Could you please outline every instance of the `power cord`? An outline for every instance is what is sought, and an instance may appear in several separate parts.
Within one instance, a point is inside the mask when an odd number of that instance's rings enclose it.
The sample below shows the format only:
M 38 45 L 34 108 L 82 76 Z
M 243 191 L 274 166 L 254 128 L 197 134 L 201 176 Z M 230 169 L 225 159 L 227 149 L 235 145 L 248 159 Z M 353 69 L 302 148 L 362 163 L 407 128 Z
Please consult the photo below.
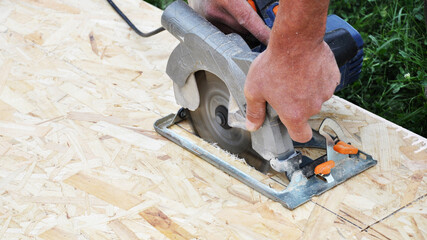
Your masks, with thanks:
M 111 6 L 119 15 L 138 35 L 145 38 L 150 37 L 161 32 L 165 30 L 163 27 L 158 28 L 153 31 L 146 33 L 141 32 L 128 18 L 117 6 L 112 0 L 107 0 L 107 1 Z

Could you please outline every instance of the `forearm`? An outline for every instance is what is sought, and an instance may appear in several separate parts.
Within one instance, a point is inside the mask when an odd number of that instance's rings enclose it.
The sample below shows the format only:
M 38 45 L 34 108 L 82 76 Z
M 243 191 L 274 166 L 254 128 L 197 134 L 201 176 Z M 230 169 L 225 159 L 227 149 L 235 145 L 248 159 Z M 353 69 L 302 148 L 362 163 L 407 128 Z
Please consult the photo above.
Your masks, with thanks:
M 325 30 L 329 0 L 281 0 L 280 2 L 278 15 L 277 15 L 271 35 L 269 44 L 270 50 L 280 50 L 285 48 L 291 51 L 293 46 L 308 45 L 313 45 L 320 44 L 323 40 Z

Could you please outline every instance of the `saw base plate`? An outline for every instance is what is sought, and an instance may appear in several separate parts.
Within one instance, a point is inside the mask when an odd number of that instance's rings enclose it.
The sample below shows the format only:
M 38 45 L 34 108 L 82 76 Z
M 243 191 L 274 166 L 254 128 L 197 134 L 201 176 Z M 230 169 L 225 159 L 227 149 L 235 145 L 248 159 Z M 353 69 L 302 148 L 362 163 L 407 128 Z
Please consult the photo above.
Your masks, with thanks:
M 155 130 L 161 135 L 225 172 L 255 190 L 269 198 L 280 203 L 288 209 L 293 209 L 310 200 L 313 196 L 317 196 L 341 183 L 373 166 L 378 162 L 370 156 L 362 152 L 356 156 L 350 156 L 333 159 L 337 165 L 332 169 L 330 176 L 333 176 L 334 181 L 330 182 L 315 176 L 311 177 L 307 179 L 301 172 L 296 172 L 284 190 L 278 191 L 263 183 L 241 170 L 201 147 L 192 140 L 181 136 L 169 127 L 187 119 L 189 115 L 188 110 L 182 109 L 176 114 L 171 114 L 156 121 L 154 125 Z

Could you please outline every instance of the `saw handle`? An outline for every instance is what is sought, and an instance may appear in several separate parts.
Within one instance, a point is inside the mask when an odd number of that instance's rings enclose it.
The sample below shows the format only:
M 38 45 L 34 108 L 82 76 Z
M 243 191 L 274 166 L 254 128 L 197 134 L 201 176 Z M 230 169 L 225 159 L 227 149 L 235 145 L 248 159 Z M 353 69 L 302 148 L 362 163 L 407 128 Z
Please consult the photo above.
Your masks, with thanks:
M 356 42 L 350 33 L 346 29 L 340 28 L 326 33 L 324 37 L 324 41 L 328 44 L 334 55 L 339 68 L 355 57 L 359 50 L 358 49 Z

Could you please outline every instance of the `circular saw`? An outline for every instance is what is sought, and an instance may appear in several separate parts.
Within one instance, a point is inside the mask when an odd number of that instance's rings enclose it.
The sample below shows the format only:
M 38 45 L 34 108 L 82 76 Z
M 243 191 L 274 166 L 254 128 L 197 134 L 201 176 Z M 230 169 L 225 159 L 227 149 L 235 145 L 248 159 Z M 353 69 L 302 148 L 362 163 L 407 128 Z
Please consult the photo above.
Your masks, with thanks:
M 170 55 L 166 71 L 173 81 L 175 99 L 182 108 L 178 113 L 169 115 L 158 120 L 154 126 L 157 132 L 217 167 L 268 197 L 281 203 L 286 207 L 292 209 L 378 163 L 371 156 L 351 145 L 336 122 L 330 119 L 325 119 L 318 130 L 313 130 L 313 138 L 305 144 L 293 142 L 274 109 L 267 105 L 266 119 L 259 130 L 249 133 L 245 128 L 245 115 L 246 104 L 243 90 L 247 73 L 252 62 L 265 48 L 261 43 L 255 44 L 237 34 L 225 34 L 191 9 L 185 2 L 178 0 L 168 6 L 162 16 L 162 26 L 176 37 L 180 42 Z M 274 170 L 285 175 L 290 180 L 285 190 L 279 191 L 273 189 L 203 148 L 190 139 L 184 138 L 169 127 L 184 120 L 190 120 L 199 137 L 235 154 L 243 154 L 249 152 L 268 164 Z M 336 15 L 328 16 L 324 40 L 333 52 L 341 73 L 341 82 L 337 90 L 357 79 L 360 74 L 363 58 L 363 40 L 354 28 Z M 274 23 L 278 1 L 251 0 L 251 5 L 270 28 Z M 326 154 L 313 160 L 295 149 L 298 147 L 312 147 L 326 149 Z

